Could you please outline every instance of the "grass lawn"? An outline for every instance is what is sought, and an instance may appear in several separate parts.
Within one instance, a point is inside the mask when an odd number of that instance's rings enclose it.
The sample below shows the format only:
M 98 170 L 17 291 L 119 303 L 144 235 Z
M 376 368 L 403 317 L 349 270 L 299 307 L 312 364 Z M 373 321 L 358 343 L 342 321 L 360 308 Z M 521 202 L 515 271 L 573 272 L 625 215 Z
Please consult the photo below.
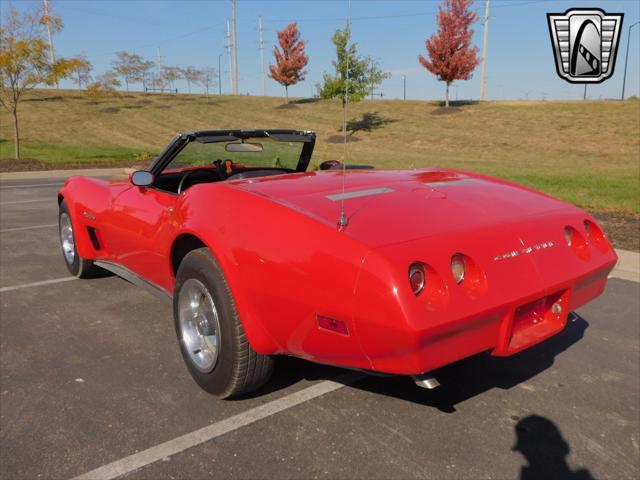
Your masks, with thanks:
M 348 149 L 348 162 L 371 164 L 379 168 L 447 167 L 476 171 L 508 179 L 549 193 L 585 208 L 640 214 L 640 101 L 506 101 L 464 105 L 455 114 L 433 115 L 438 106 L 436 102 L 366 100 L 349 106 L 349 118 L 355 131 Z M 142 164 L 155 154 L 178 132 L 199 129 L 234 128 L 290 128 L 314 130 L 319 134 L 313 164 L 330 159 L 343 160 L 343 146 L 328 140 L 339 133 L 342 117 L 339 101 L 302 101 L 290 109 L 277 108 L 283 103 L 281 98 L 184 95 L 179 96 L 130 94 L 96 104 L 89 103 L 78 91 L 40 90 L 34 92 L 21 106 L 21 129 L 24 139 L 22 155 L 50 164 L 76 163 L 114 163 L 136 159 Z M 0 122 L 0 158 L 12 157 L 13 152 L 11 121 L 4 110 Z

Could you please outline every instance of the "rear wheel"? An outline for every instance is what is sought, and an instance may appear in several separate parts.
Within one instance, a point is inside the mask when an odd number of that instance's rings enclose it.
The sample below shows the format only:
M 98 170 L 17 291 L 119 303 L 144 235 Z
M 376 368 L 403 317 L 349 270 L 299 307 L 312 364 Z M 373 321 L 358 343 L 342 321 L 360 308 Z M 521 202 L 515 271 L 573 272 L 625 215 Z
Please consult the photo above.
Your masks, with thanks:
M 201 388 L 221 398 L 227 398 L 244 394 L 261 387 L 269 378 L 273 369 L 273 360 L 268 356 L 259 354 L 252 349 L 247 340 L 229 287 L 220 266 L 207 248 L 201 248 L 189 252 L 182 261 L 177 271 L 173 303 L 175 328 L 183 358 L 191 375 Z
M 71 274 L 80 278 L 89 278 L 94 276 L 101 270 L 93 264 L 93 261 L 82 258 L 78 253 L 76 244 L 74 228 L 68 208 L 65 201 L 60 204 L 59 211 L 59 234 L 61 247 L 66 266 Z

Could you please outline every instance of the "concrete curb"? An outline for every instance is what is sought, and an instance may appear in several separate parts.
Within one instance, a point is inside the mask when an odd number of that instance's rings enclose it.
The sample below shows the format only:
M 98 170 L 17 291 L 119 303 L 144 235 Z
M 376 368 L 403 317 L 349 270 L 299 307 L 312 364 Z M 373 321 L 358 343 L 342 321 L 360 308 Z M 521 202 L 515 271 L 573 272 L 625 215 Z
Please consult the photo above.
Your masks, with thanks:
M 77 175 L 96 176 L 115 176 L 128 176 L 135 169 L 119 167 L 120 168 L 100 168 L 86 169 L 64 170 L 27 171 L 21 172 L 6 172 L 0 173 L 0 181 L 22 180 L 45 179 L 65 179 L 71 176 Z
M 619 278 L 636 282 L 640 282 L 640 253 L 631 251 L 615 249 L 619 258 L 618 262 L 609 276 L 611 277 Z

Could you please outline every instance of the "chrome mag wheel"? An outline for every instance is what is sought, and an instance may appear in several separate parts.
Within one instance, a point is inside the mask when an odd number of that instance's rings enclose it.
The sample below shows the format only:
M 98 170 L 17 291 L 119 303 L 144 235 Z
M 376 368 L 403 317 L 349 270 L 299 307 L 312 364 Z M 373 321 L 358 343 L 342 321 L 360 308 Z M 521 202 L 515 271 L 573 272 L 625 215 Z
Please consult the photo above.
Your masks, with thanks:
M 179 292 L 178 301 L 179 326 L 183 345 L 193 364 L 200 372 L 207 373 L 212 371 L 216 364 L 218 358 L 220 341 L 220 325 L 216 307 L 210 293 L 203 283 L 196 279 L 190 278 L 184 282 Z
M 74 264 L 75 254 L 75 243 L 72 223 L 68 213 L 62 213 L 60 216 L 59 230 L 60 228 L 60 239 L 63 252 L 66 261 L 70 265 Z

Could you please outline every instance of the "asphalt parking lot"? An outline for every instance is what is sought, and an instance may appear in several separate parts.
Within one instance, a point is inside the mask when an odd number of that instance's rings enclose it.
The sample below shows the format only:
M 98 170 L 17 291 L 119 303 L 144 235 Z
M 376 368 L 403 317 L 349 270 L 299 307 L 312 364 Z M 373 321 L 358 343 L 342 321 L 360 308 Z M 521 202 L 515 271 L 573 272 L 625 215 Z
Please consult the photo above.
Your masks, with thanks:
M 578 312 L 564 332 L 538 346 L 510 358 L 475 356 L 436 372 L 442 387 L 432 391 L 418 389 L 410 379 L 373 377 L 287 358 L 280 359 L 272 382 L 251 398 L 220 402 L 199 389 L 186 372 L 176 343 L 170 305 L 117 277 L 82 280 L 70 280 L 58 248 L 56 194 L 60 179 L 33 179 L 0 183 L 0 477 L 9 479 L 70 478 L 89 473 L 89 478 L 247 478 L 397 478 L 472 479 L 561 478 L 640 478 L 640 283 L 613 277 L 604 295 Z

